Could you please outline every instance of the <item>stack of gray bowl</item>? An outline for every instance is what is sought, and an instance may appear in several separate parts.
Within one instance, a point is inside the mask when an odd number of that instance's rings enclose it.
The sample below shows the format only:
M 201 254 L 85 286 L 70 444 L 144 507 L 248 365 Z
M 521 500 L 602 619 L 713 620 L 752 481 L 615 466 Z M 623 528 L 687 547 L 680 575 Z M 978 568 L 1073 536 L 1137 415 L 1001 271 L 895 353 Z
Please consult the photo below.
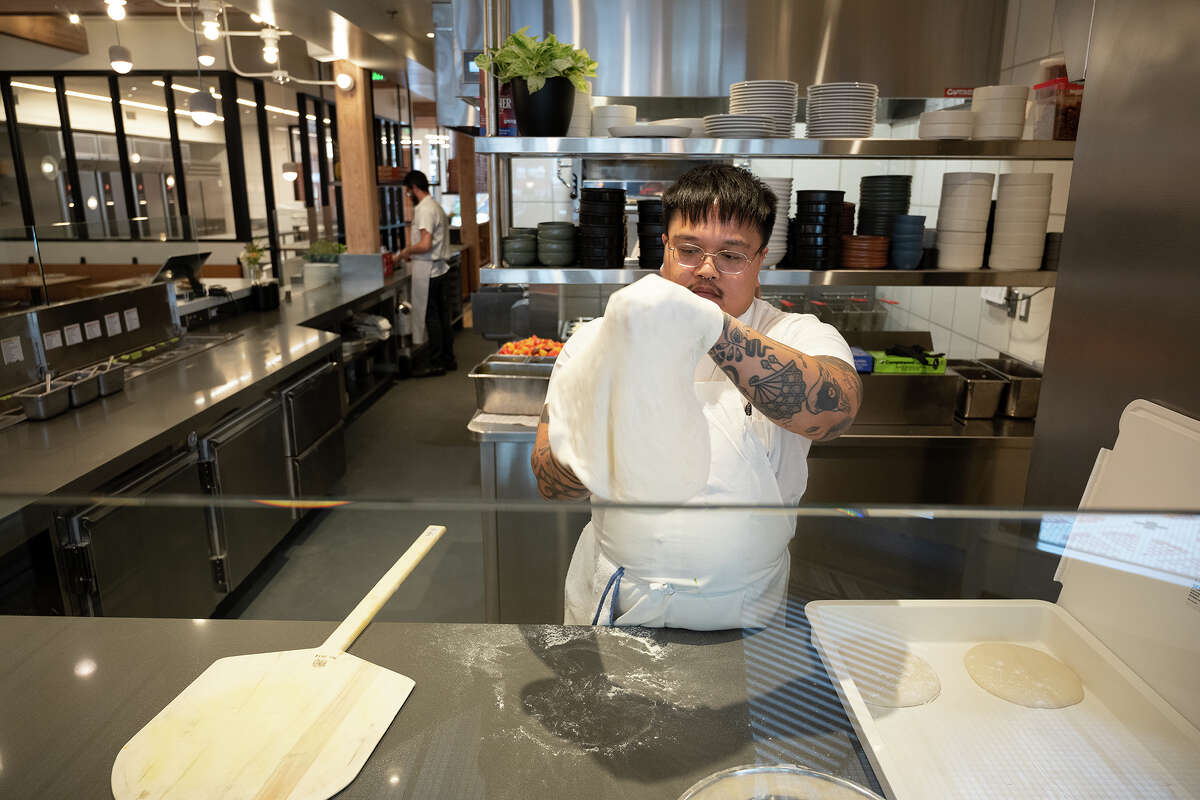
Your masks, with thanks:
M 564 222 L 553 221 L 539 223 L 537 234 L 537 258 L 543 266 L 559 267 L 574 264 L 576 259 L 576 250 L 575 246 L 576 232 L 575 225 L 570 222 Z
M 504 260 L 509 266 L 516 267 L 535 265 L 537 261 L 537 243 L 536 230 L 529 228 L 511 228 L 509 234 L 502 239 L 502 251 Z

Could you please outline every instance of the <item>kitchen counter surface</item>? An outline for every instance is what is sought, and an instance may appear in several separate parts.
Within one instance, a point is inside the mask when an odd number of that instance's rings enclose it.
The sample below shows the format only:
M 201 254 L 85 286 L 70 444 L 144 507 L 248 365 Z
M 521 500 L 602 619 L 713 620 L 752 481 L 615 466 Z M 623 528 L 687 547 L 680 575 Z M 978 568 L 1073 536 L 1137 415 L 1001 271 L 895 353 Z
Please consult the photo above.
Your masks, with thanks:
M 167 448 L 181 446 L 190 431 L 202 433 L 227 414 L 261 398 L 267 390 L 337 353 L 341 337 L 320 327 L 336 329 L 338 321 L 394 292 L 408 276 L 399 273 L 387 279 L 362 279 L 331 283 L 308 291 L 293 290 L 293 299 L 272 311 L 243 313 L 200 329 L 201 334 L 236 333 L 237 338 L 127 382 L 125 390 L 44 422 L 23 422 L 0 432 L 0 451 L 6 456 L 0 463 L 0 520 L 48 494 L 93 493 L 98 486 Z M 0 541 L 0 554 L 15 543 Z
M 801 763 L 879 789 L 804 627 L 709 633 L 668 630 L 499 625 L 376 623 L 352 647 L 353 654 L 412 677 L 417 686 L 355 781 L 338 795 L 339 800 L 366 798 L 588 798 L 676 798 L 701 778 L 719 770 L 756 761 Z M 0 703 L 8 723 L 0 729 L 0 795 L 7 797 L 108 797 L 111 765 L 120 747 L 215 659 L 230 655 L 318 646 L 336 623 L 266 621 L 0 617 Z

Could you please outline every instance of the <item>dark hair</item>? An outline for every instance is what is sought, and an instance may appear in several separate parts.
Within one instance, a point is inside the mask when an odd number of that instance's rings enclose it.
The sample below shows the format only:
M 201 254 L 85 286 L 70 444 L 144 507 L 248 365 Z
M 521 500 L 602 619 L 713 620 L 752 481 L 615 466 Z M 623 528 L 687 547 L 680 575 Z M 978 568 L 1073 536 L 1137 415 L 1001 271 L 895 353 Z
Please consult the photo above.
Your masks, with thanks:
M 760 249 L 766 245 L 773 229 L 776 213 L 776 199 L 774 193 L 760 180 L 746 170 L 729 165 L 703 165 L 690 170 L 683 174 L 663 195 L 664 221 L 668 230 L 673 217 L 677 214 L 687 223 L 717 222 L 751 226 L 759 232 L 761 240 Z
M 413 170 L 406 174 L 402 182 L 405 187 L 420 189 L 422 192 L 429 193 L 429 184 L 427 176 L 422 171 Z

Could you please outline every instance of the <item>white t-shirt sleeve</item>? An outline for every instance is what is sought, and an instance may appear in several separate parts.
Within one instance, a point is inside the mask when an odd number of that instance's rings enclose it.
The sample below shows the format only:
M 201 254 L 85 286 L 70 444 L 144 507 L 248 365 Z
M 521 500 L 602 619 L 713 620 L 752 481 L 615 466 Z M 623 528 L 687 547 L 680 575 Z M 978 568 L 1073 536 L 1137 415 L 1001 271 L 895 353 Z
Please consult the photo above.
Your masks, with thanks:
M 433 216 L 433 210 L 431 206 L 425 202 L 421 202 L 416 207 L 414 213 L 413 226 L 419 230 L 423 230 L 428 231 L 432 237 L 435 223 Z

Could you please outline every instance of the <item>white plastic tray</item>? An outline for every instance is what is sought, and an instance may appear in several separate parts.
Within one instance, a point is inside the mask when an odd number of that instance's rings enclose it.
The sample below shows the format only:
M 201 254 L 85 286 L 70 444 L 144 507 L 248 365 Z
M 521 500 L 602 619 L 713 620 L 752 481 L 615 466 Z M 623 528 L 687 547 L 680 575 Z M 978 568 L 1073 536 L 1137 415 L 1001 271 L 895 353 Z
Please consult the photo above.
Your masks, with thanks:
M 931 798 L 1043 798 L 1092 800 L 1105 798 L 1200 798 L 1200 733 L 1058 605 L 1032 600 L 899 601 L 814 601 L 805 606 L 816 646 L 887 796 L 893 800 L 927 800 Z M 1084 701 L 1064 709 L 1032 709 L 1010 704 L 978 687 L 964 669 L 963 656 L 975 644 L 989 641 L 1013 642 L 1045 650 L 1073 668 L 1083 680 Z M 890 710 L 865 704 L 845 666 L 871 643 L 884 640 L 900 643 L 931 664 L 941 680 L 941 696 L 924 706 Z

